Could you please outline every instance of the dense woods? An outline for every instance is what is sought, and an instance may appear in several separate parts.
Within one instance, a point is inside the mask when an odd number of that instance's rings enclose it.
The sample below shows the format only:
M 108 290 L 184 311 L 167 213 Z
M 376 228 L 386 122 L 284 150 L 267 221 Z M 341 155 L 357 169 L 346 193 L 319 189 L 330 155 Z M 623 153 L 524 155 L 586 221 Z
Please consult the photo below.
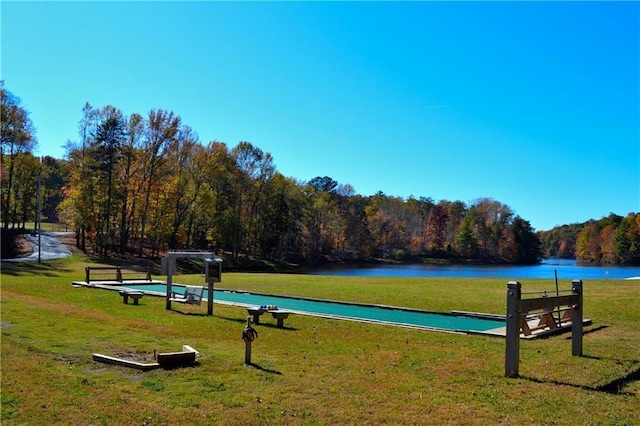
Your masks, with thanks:
M 27 112 L 21 105 L 21 100 L 3 87 L 5 82 L 0 82 L 0 94 L 1 98 L 0 113 L 0 163 L 2 167 L 2 191 L 1 195 L 3 232 L 6 232 L 10 221 L 17 223 L 21 217 L 23 222 L 29 213 L 30 206 L 27 200 L 29 194 L 33 194 L 39 172 L 39 162 L 30 155 L 36 144 L 35 131 Z
M 65 160 L 33 157 L 34 129 L 17 99 L 2 87 L 2 207 L 4 228 L 21 226 L 37 217 L 37 188 L 40 179 L 42 191 L 42 214 L 46 220 L 66 223 L 76 232 L 77 247 L 98 255 L 156 256 L 168 249 L 211 249 L 225 251 L 235 256 L 254 256 L 297 263 L 331 259 L 336 260 L 378 258 L 413 260 L 424 257 L 478 260 L 503 263 L 536 263 L 542 254 L 540 239 L 528 221 L 514 214 L 509 206 L 488 197 L 470 202 L 435 200 L 425 197 L 404 199 L 379 192 L 372 196 L 359 196 L 351 186 L 323 175 L 304 182 L 282 175 L 277 169 L 273 157 L 250 142 L 243 141 L 232 147 L 221 141 L 201 142 L 197 133 L 171 111 L 151 110 L 145 116 L 135 113 L 128 116 L 112 105 L 98 108 L 85 104 L 78 125 L 78 140 L 67 142 L 67 156 Z M 587 260 L 619 262 L 638 261 L 638 221 L 637 217 L 579 229 L 573 240 L 569 231 L 565 242 L 558 243 L 558 237 L 543 232 L 546 255 L 570 256 L 571 250 Z M 23 118 L 5 129 L 5 111 L 12 108 Z M 597 255 L 593 250 L 596 232 L 600 249 Z
M 575 258 L 579 261 L 588 263 L 629 264 L 640 264 L 640 213 L 630 213 L 625 217 L 611 213 L 610 215 L 599 220 L 591 220 L 581 224 L 562 225 L 549 231 L 539 232 L 545 257 Z
M 200 143 L 197 133 L 172 112 L 152 109 L 145 118 L 135 113 L 128 117 L 115 107 L 94 108 L 86 104 L 79 125 L 80 141 L 68 144 L 68 159 L 64 164 L 68 174 L 64 200 L 59 207 L 60 217 L 76 229 L 79 248 L 90 248 L 100 255 L 118 254 L 157 255 L 164 250 L 186 248 L 225 250 L 235 255 L 248 255 L 293 262 L 315 261 L 321 258 L 337 259 L 378 257 L 400 259 L 415 256 L 460 257 L 503 262 L 535 262 L 538 258 L 539 243 L 528 222 L 514 215 L 509 207 L 492 199 L 479 199 L 469 206 L 461 202 L 435 201 L 427 198 L 405 200 L 380 193 L 370 197 L 358 196 L 350 185 L 338 183 L 329 177 L 316 177 L 304 183 L 278 173 L 273 157 L 246 140 L 231 148 L 222 142 Z

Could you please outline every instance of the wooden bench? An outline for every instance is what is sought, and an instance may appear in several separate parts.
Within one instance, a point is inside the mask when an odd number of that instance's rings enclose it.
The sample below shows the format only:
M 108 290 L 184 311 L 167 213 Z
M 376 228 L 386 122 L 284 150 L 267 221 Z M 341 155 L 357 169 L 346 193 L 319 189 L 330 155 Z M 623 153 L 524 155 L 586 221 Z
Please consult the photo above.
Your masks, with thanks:
M 138 301 L 143 297 L 144 293 L 137 291 L 126 290 L 122 290 L 118 292 L 120 293 L 120 294 L 123 298 L 123 302 L 124 304 L 128 304 L 129 297 L 133 298 L 133 303 L 134 305 L 138 305 Z
M 273 310 L 275 311 L 270 311 L 273 317 L 273 318 L 277 319 L 277 327 L 279 328 L 283 328 L 284 326 L 284 320 L 288 317 L 290 313 L 289 311 L 279 310 Z
M 248 307 L 247 310 L 248 314 L 252 316 L 253 318 L 253 323 L 255 324 L 259 324 L 260 322 L 260 316 L 265 312 L 267 311 L 258 307 Z
M 87 266 L 89 267 L 85 267 L 85 275 L 86 273 L 85 281 L 88 285 L 92 281 L 91 276 L 91 272 L 94 271 L 94 277 L 93 281 L 105 281 L 103 280 L 95 280 L 95 271 L 101 271 L 102 273 L 98 275 L 103 275 L 108 272 L 112 273 L 115 272 L 115 281 L 120 282 L 125 281 L 122 274 L 127 273 L 137 273 L 135 272 L 123 272 L 122 267 L 91 267 Z M 126 281 L 152 281 L 149 269 L 146 270 L 144 278 L 140 277 L 135 277 L 129 278 L 128 277 Z M 106 281 L 112 281 L 110 278 Z

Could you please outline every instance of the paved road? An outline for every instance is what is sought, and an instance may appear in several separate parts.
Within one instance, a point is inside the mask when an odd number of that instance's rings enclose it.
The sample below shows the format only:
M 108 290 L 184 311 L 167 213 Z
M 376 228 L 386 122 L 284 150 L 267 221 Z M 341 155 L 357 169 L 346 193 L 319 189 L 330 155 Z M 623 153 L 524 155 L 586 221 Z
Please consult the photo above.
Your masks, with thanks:
M 44 232 L 37 236 L 25 235 L 25 238 L 30 242 L 33 247 L 33 252 L 29 257 L 10 259 L 3 259 L 3 261 L 37 261 L 39 256 L 38 249 L 39 240 L 41 244 L 40 257 L 41 260 L 50 260 L 63 258 L 71 255 L 71 253 L 67 247 L 58 240 L 57 235 L 70 234 L 62 232 Z

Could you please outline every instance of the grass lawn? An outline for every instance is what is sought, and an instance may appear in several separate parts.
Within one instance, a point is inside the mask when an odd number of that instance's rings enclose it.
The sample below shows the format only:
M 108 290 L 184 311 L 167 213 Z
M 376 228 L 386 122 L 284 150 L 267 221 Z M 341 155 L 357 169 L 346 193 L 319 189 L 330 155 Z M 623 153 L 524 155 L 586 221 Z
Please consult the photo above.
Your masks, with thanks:
M 70 286 L 73 280 L 83 280 L 87 258 L 77 257 L 43 263 L 2 263 L 1 286 L 1 424 L 334 424 L 640 424 L 640 281 L 584 281 L 585 314 L 594 324 L 584 330 L 584 357 L 572 357 L 570 335 L 521 342 L 520 378 L 504 378 L 505 341 L 501 338 L 442 333 L 297 315 L 290 316 L 282 330 L 269 318 L 256 327 L 260 336 L 253 343 L 253 366 L 244 366 L 244 343 L 241 338 L 246 319 L 246 309 L 216 304 L 213 317 L 205 316 L 207 306 L 174 306 L 181 311 L 166 311 L 164 299 L 145 296 L 138 305 L 124 305 L 118 293 Z M 402 306 L 438 311 L 462 310 L 505 314 L 506 281 L 481 279 L 326 277 L 305 275 L 225 273 L 219 287 L 282 294 Z M 143 371 L 93 362 L 92 353 L 130 357 L 180 350 L 185 343 L 201 352 L 197 366 L 170 370 Z M 523 291 L 555 290 L 554 280 L 523 280 Z M 178 276 L 174 281 L 185 283 L 203 283 L 201 275 Z M 570 282 L 561 282 L 561 287 L 570 288 Z
M 59 223 L 55 223 L 43 222 L 41 224 L 41 228 L 43 232 L 64 232 L 69 231 L 74 229 L 68 225 Z M 32 230 L 37 228 L 37 223 L 33 222 L 25 222 L 25 230 Z

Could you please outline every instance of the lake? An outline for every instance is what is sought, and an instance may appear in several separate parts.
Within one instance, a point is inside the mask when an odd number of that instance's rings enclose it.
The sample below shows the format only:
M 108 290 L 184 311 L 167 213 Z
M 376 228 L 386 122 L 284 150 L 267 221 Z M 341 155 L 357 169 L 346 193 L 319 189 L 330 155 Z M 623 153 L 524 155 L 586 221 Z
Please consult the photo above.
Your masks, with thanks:
M 624 279 L 632 277 L 640 277 L 640 267 L 634 266 L 598 266 L 578 264 L 575 260 L 567 259 L 547 259 L 537 265 L 432 265 L 422 264 L 398 265 L 344 266 L 334 266 L 315 270 L 309 273 L 315 275 L 340 276 L 371 276 L 394 277 L 455 277 L 478 278 L 503 278 L 509 280 L 541 278 L 539 279 L 555 279 L 554 271 L 557 271 L 558 280 L 587 279 Z

